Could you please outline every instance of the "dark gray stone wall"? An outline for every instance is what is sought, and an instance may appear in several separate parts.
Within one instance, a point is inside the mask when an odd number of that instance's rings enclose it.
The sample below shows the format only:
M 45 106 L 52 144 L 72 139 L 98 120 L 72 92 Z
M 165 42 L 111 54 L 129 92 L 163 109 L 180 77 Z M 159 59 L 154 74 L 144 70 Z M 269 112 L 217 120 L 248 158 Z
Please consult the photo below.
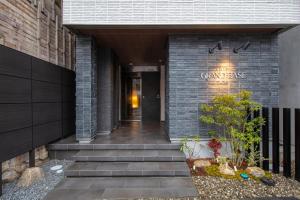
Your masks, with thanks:
M 114 99 L 113 95 L 114 93 L 114 72 L 113 53 L 111 49 L 107 48 L 99 48 L 98 55 L 99 60 L 98 63 L 99 63 L 98 70 L 98 86 L 99 90 L 98 97 L 98 129 L 97 134 L 109 134 L 112 130 L 114 126 L 114 119 L 113 115 Z
M 77 35 L 76 48 L 76 139 L 81 142 L 89 142 L 94 139 L 96 133 L 97 121 L 97 59 L 96 61 L 97 49 L 96 44 L 92 37 Z
M 243 89 L 253 91 L 253 98 L 265 106 L 277 106 L 279 99 L 279 66 L 278 39 L 278 35 L 265 35 L 261 34 L 245 35 L 238 35 L 232 34 L 230 35 L 173 35 L 169 37 L 169 45 L 167 73 L 166 112 L 167 128 L 170 138 L 177 138 L 185 135 L 206 134 L 198 119 L 200 114 L 199 109 L 199 104 L 210 102 L 213 96 L 220 94 L 232 93 L 236 93 Z M 219 69 L 227 74 L 241 73 L 243 78 L 233 78 L 229 75 L 224 78 L 212 77 L 206 80 L 205 76 L 209 73 L 218 72 Z M 232 49 L 248 41 L 252 44 L 247 51 L 241 50 L 239 54 L 234 54 Z M 209 54 L 208 49 L 216 45 L 221 39 L 223 42 L 223 51 L 215 50 L 215 54 Z

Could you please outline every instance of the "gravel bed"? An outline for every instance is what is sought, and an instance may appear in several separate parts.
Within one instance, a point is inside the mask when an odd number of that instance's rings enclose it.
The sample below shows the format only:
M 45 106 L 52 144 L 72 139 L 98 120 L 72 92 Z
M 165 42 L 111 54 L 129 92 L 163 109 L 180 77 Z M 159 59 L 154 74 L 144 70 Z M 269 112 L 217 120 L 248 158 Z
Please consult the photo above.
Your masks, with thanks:
M 180 198 L 168 198 L 168 200 L 200 200 L 205 199 L 222 200 L 226 199 L 235 200 L 243 199 L 268 200 L 293 200 L 300 199 L 300 182 L 290 179 L 285 178 L 284 176 L 274 174 L 273 178 L 276 182 L 275 187 L 267 186 L 259 182 L 252 180 L 247 181 L 231 180 L 226 179 L 217 177 L 205 176 L 194 176 L 193 179 L 194 183 L 198 189 L 199 195 L 198 197 Z M 145 198 L 142 200 L 165 200 L 167 199 L 161 198 Z
M 17 181 L 12 182 L 10 183 L 4 184 L 3 191 L 3 195 L 0 199 L 1 200 L 42 200 L 47 194 L 50 191 L 64 178 L 64 173 L 58 174 L 54 171 L 51 171 L 50 168 L 56 165 L 63 165 L 63 169 L 65 169 L 72 164 L 72 161 L 53 160 L 49 160 L 41 166 L 44 171 L 45 177 L 39 181 L 33 184 L 27 188 L 19 187 L 17 185 Z
M 273 187 L 265 185 L 259 182 L 253 180 L 247 181 L 229 180 L 217 177 L 209 177 L 205 176 L 201 177 L 193 177 L 195 185 L 198 189 L 200 199 L 247 199 L 273 197 L 300 197 L 300 183 L 294 180 L 285 178 L 281 175 L 274 174 L 272 178 L 276 181 L 276 185 Z

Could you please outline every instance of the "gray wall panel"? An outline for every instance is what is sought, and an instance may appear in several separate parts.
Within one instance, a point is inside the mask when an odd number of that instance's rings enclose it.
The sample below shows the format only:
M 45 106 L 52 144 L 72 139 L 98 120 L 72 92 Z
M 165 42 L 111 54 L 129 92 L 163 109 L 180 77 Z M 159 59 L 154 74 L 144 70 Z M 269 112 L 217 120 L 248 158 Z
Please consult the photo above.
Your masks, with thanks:
M 170 137 L 175 138 L 184 135 L 192 135 L 197 134 L 206 135 L 207 129 L 199 121 L 199 105 L 202 103 L 208 103 L 214 96 L 219 94 L 236 93 L 243 89 L 253 91 L 253 99 L 261 103 L 265 106 L 278 106 L 279 100 L 279 57 L 277 35 L 255 35 L 178 35 L 170 36 L 169 41 L 169 59 L 167 73 L 167 101 L 166 105 L 167 123 Z M 207 79 L 202 78 L 203 74 L 215 72 L 222 69 L 225 73 L 244 73 L 245 77 L 236 79 L 235 78 Z M 234 54 L 232 49 L 248 41 L 252 42 L 250 48 L 245 51 L 241 50 L 239 54 Z M 223 51 L 215 50 L 215 54 L 209 54 L 208 50 L 217 44 L 221 39 L 223 42 Z

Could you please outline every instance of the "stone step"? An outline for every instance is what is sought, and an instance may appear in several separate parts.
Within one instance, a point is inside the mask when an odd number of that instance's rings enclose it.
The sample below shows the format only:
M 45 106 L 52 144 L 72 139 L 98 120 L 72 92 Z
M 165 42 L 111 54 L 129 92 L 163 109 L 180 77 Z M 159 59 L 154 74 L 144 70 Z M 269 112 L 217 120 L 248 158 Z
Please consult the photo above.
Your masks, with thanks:
M 172 143 L 164 144 L 91 144 L 68 143 L 54 143 L 48 145 L 48 150 L 53 151 L 64 151 L 85 150 L 122 150 L 126 149 L 131 150 L 141 150 L 145 149 L 146 150 L 179 150 L 181 145 L 177 144 L 170 144 Z
M 128 177 L 133 176 L 137 177 L 141 176 L 153 176 L 151 177 L 160 176 L 190 176 L 189 170 L 187 164 L 184 162 L 76 162 L 65 171 L 65 175 L 69 177 L 113 177 L 117 176 L 118 177 L 122 177 L 126 176 Z
M 127 161 L 131 162 L 148 161 L 185 161 L 185 157 L 184 153 L 183 153 L 178 150 L 94 150 L 96 151 L 88 150 L 81 150 L 73 156 L 74 160 L 79 161 L 103 162 L 114 162 L 114 161 L 118 162 Z
M 45 200 L 54 200 L 77 199 L 87 199 L 91 200 L 102 199 L 126 199 L 149 198 L 171 198 L 194 197 L 198 196 L 198 193 L 190 177 L 106 177 L 86 178 L 88 177 L 80 178 L 73 178 L 68 177 L 63 180 L 57 187 L 46 196 Z

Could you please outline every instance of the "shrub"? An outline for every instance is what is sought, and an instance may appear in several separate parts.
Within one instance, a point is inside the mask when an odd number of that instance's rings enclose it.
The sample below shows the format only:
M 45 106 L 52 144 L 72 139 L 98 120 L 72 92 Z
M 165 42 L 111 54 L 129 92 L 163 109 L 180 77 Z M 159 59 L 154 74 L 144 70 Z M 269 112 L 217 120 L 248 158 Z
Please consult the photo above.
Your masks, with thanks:
M 251 100 L 252 93 L 244 90 L 239 93 L 235 94 L 229 94 L 217 96 L 213 98 L 211 104 L 203 104 L 200 108 L 203 114 L 200 116 L 200 120 L 204 123 L 209 125 L 213 125 L 211 130 L 209 130 L 209 134 L 214 137 L 221 141 L 227 142 L 230 144 L 231 154 L 231 161 L 234 166 L 240 167 L 242 163 L 246 158 L 247 152 L 252 153 L 252 158 L 256 160 L 255 152 L 257 152 L 257 149 L 255 149 L 256 144 L 259 144 L 261 140 L 260 135 L 261 126 L 264 124 L 264 120 L 261 116 L 250 119 L 251 113 L 256 111 L 260 111 L 261 105 L 256 102 Z

